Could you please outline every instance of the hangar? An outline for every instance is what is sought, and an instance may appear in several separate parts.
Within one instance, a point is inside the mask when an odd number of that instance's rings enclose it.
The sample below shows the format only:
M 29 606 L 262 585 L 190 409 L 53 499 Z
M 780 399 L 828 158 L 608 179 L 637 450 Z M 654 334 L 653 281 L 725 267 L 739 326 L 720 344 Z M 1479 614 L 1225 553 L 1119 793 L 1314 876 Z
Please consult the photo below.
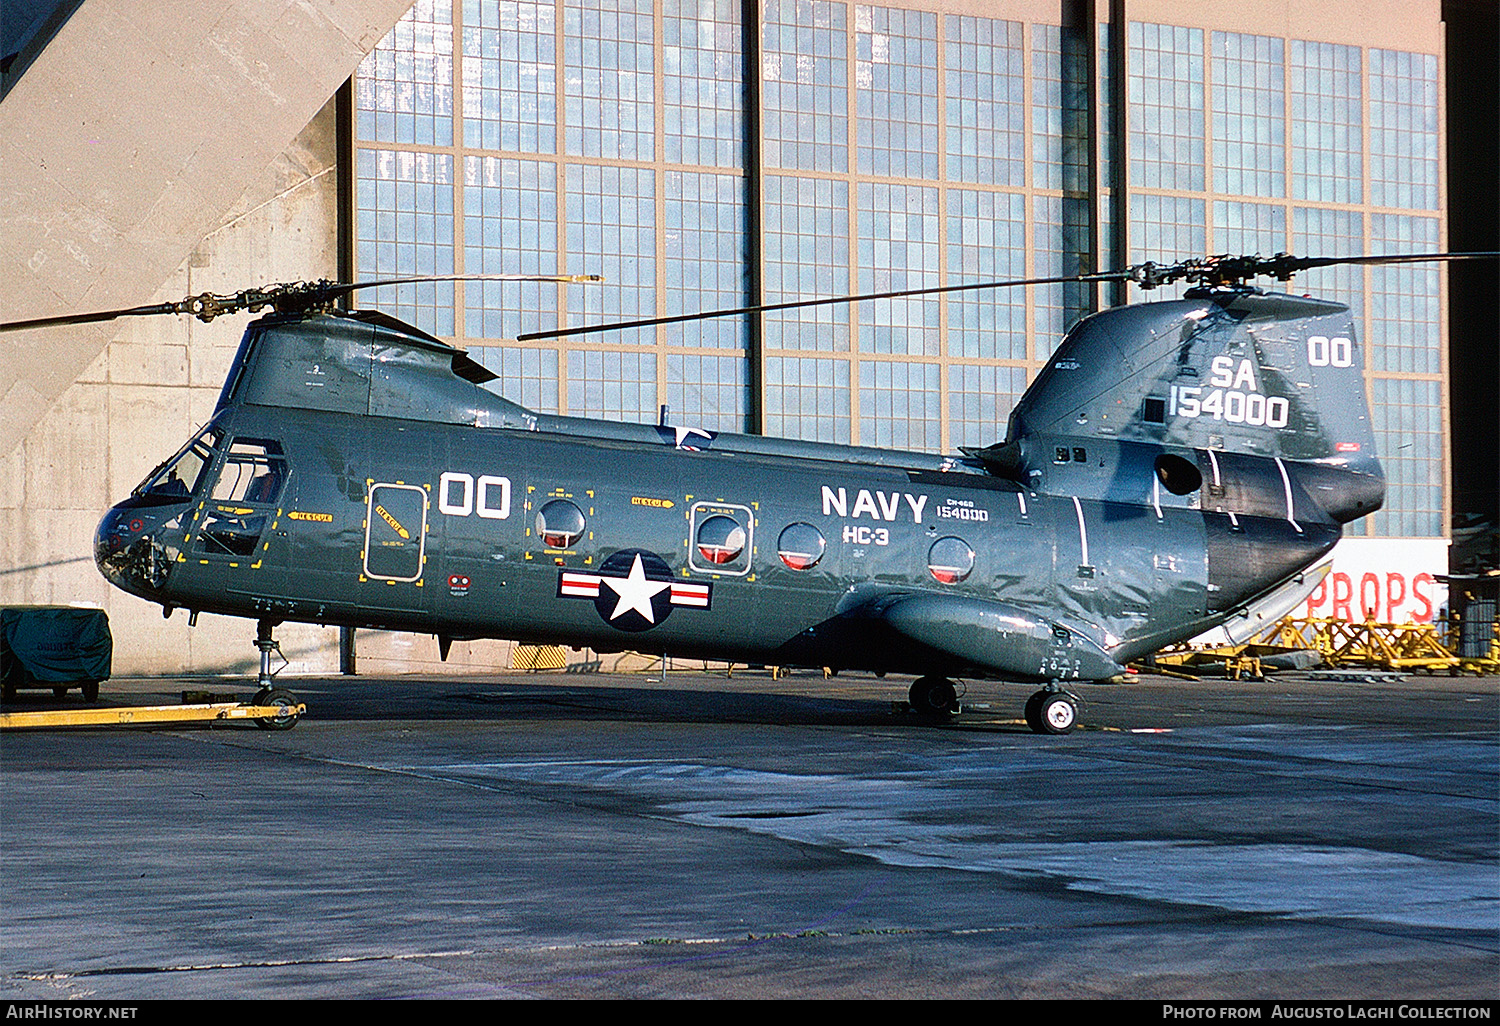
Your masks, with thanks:
M 914 301 L 520 344 L 517 335 L 549 328 L 825 295 L 1042 275 L 1220 252 L 1338 254 L 1496 248 L 1495 10 L 1485 2 L 1252 0 L 1229 9 L 1199 0 L 916 0 L 882 5 L 820 0 L 390 0 L 140 5 L 116 0 L 8 2 L 0 34 L 1 320 L 131 305 L 284 280 L 454 273 L 601 273 L 607 287 L 459 283 L 393 288 L 373 303 L 472 352 L 505 395 L 537 410 L 650 422 L 665 405 L 679 424 L 939 452 L 1000 439 L 1010 408 L 1070 322 L 1095 307 L 1141 300 L 1140 292 L 1043 286 L 977 299 Z M 96 519 L 210 415 L 244 318 L 207 323 L 169 319 L 10 334 L 0 346 L 0 603 L 97 603 L 115 622 L 117 673 L 250 671 L 250 624 L 206 616 L 194 629 L 106 586 L 91 564 Z M 1295 286 L 1351 303 L 1368 343 L 1371 410 L 1390 485 L 1385 508 L 1344 543 L 1346 605 L 1392 619 L 1433 614 L 1442 599 L 1436 575 L 1493 564 L 1497 495 L 1495 270 L 1414 267 L 1310 271 Z M 437 647 L 425 637 L 361 635 L 361 664 L 393 672 L 436 665 Z M 340 661 L 337 631 L 287 627 L 282 645 L 297 671 L 332 672 Z M 457 661 L 503 666 L 502 643 L 456 644 Z

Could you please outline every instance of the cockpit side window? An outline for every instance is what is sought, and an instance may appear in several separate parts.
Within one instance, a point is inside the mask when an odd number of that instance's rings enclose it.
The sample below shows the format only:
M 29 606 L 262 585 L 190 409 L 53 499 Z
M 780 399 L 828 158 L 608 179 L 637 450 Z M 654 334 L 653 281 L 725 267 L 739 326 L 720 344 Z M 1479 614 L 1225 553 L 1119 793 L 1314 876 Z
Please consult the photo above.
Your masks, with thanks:
M 237 438 L 230 446 L 211 497 L 217 501 L 258 504 L 273 504 L 279 498 L 286 476 L 286 464 L 280 443 L 270 440 Z
M 218 440 L 217 432 L 211 427 L 192 440 L 175 456 L 164 464 L 136 490 L 136 494 L 153 496 L 161 498 L 186 498 L 196 492 L 205 471 L 213 459 Z

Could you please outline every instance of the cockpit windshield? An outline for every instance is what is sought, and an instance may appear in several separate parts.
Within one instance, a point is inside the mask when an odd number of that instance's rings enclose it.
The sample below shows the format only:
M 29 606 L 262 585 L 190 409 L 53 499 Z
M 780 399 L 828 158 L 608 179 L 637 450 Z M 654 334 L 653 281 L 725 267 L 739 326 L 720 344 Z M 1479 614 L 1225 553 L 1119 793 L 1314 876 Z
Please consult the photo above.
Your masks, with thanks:
M 134 491 L 133 495 L 159 498 L 185 498 L 196 492 L 208 465 L 212 462 L 219 435 L 211 426 L 188 443 L 174 457 L 163 464 Z

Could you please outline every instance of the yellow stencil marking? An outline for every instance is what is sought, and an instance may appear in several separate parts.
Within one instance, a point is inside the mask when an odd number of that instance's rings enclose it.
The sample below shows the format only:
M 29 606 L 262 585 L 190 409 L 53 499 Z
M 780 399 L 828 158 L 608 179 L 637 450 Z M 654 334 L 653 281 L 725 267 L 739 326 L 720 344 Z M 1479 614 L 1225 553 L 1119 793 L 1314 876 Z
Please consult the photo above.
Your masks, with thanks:
M 403 539 L 409 540 L 411 536 L 408 530 L 393 516 L 381 505 L 377 504 L 375 510 L 397 533 Z

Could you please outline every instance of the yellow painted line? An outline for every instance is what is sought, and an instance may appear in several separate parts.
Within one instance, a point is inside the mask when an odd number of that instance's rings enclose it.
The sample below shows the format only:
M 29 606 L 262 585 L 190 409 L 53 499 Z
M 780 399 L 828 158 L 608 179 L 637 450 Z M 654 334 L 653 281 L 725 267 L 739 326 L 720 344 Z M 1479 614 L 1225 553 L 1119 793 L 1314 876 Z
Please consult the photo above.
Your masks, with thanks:
M 215 703 L 166 706 L 151 706 L 56 710 L 0 713 L 0 729 L 88 726 L 131 725 L 162 723 L 279 718 L 292 712 L 301 717 L 306 711 L 306 703 L 298 703 L 295 707 L 246 705 L 235 703 Z

